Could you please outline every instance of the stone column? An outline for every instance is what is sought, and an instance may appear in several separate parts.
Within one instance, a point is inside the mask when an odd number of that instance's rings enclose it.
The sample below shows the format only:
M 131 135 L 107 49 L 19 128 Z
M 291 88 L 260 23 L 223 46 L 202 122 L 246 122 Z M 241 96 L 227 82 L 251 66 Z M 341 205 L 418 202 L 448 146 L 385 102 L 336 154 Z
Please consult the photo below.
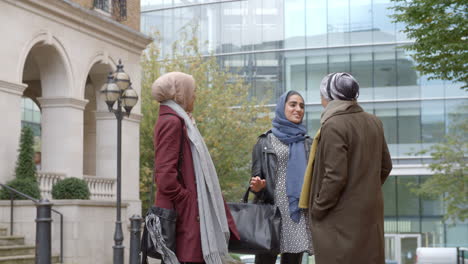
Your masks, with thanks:
M 14 177 L 14 173 L 17 157 L 17 153 L 19 146 L 19 141 L 21 130 L 21 98 L 24 90 L 26 89 L 27 85 L 18 83 L 13 83 L 1 80 L 0 81 L 0 113 L 2 113 L 2 126 L 0 134 L 0 183 L 5 183 Z
M 139 199 L 139 124 L 142 116 L 138 114 L 131 114 L 130 118 L 125 117 L 122 122 L 122 201 L 129 203 L 129 214 L 141 214 L 140 207 L 141 203 Z M 96 176 L 116 179 L 117 175 L 117 121 L 115 115 L 107 111 L 96 112 L 96 132 L 97 136 L 96 145 Z
M 96 176 L 99 177 L 116 179 L 117 171 L 117 159 L 116 161 L 117 153 L 117 121 L 115 115 L 111 113 L 106 110 L 101 110 L 95 112 L 96 124 Z M 123 130 L 123 135 L 125 132 Z
M 62 173 L 66 173 L 66 177 L 72 177 L 83 178 L 83 111 L 88 101 L 74 98 L 56 97 L 50 97 L 48 98 L 38 98 L 42 109 L 42 171 Z
M 142 116 L 141 114 L 131 114 L 129 118 L 124 118 L 122 125 L 122 200 L 128 203 L 127 212 L 130 215 L 136 214 L 143 215 L 141 211 L 141 202 L 139 196 L 139 188 L 140 148 L 139 144 L 140 132 L 140 123 Z

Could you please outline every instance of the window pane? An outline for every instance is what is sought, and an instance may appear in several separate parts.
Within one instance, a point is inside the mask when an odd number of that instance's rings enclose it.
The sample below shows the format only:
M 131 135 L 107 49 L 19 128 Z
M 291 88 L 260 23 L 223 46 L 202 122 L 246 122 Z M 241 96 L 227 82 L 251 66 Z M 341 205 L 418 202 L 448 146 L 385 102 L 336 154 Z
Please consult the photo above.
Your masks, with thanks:
M 384 47 L 374 47 L 374 85 L 375 89 L 374 98 L 377 99 L 392 99 L 396 98 L 396 76 L 395 53 L 394 46 L 386 46 Z
M 323 108 L 320 104 L 320 106 L 313 105 L 315 106 L 306 106 L 306 115 L 307 129 L 309 136 L 314 137 L 316 132 L 320 127 L 320 119 Z
M 281 95 L 283 91 L 282 84 L 281 80 L 283 79 L 282 72 L 283 67 L 281 63 L 282 59 L 282 53 L 259 53 L 252 55 L 254 59 L 252 63 L 252 78 L 256 91 L 257 97 L 262 98 L 270 98 L 269 103 L 276 103 L 276 99 Z
M 421 95 L 422 98 L 444 97 L 444 86 L 443 81 L 439 79 L 429 80 L 430 75 L 425 75 L 420 77 Z
M 396 193 L 396 176 L 389 176 L 382 187 L 382 189 L 384 200 L 384 215 L 385 217 L 390 216 L 390 217 L 395 216 L 397 216 L 396 204 L 397 200 Z
M 248 19 L 249 19 L 247 28 L 248 30 L 246 37 L 248 37 L 250 41 L 249 42 L 255 50 L 259 49 L 259 50 L 263 49 L 262 36 L 262 29 L 263 31 L 262 22 L 262 0 L 255 0 L 251 1 L 246 1 L 248 4 Z
M 305 99 L 307 103 L 320 103 L 320 85 L 321 81 L 327 74 L 327 68 L 326 70 L 327 60 L 326 51 L 322 50 L 314 50 L 312 51 L 308 51 L 308 55 L 306 59 L 307 61 L 307 90 L 305 95 Z
M 398 98 L 420 98 L 420 89 L 418 83 L 419 78 L 417 73 L 414 68 L 414 63 L 410 56 L 401 49 L 397 48 L 397 74 Z
M 417 176 L 397 176 L 397 186 L 398 216 L 408 216 L 419 217 L 419 200 L 418 196 L 411 191 L 412 185 L 418 185 L 418 181 Z
M 400 102 L 397 104 L 398 108 L 398 156 L 407 156 L 415 152 L 419 151 L 421 147 L 420 143 L 421 141 L 421 109 L 420 102 L 414 101 L 416 102 Z
M 150 9 L 154 9 L 167 7 L 171 6 L 172 0 L 141 0 L 141 7 L 142 11 Z
M 446 242 L 448 247 L 461 246 L 466 246 L 468 234 L 468 224 L 466 223 L 461 223 L 459 222 L 455 224 L 457 225 L 447 225 L 447 240 Z M 466 259 L 466 252 L 465 250 L 465 261 Z
M 395 37 L 395 25 L 389 17 L 393 12 L 389 7 L 393 6 L 390 0 L 373 0 L 373 17 L 374 39 L 374 43 L 386 43 L 391 42 L 389 43 L 395 42 L 396 38 Z
M 440 142 L 443 138 L 445 134 L 445 129 L 444 106 L 444 101 L 440 100 L 435 101 L 421 101 L 421 108 L 422 114 L 421 118 L 422 130 L 422 136 L 423 148 L 428 148 L 431 144 L 429 143 L 435 143 Z
M 437 198 L 421 197 L 422 212 L 423 216 L 441 216 L 445 213 L 444 210 L 442 198 L 443 197 Z M 425 181 L 427 181 L 430 176 L 421 176 L 420 179 L 422 185 Z
M 350 72 L 350 58 L 349 49 L 329 49 L 328 51 L 329 57 L 328 55 L 329 68 L 328 70 L 330 73 L 335 72 Z
M 222 37 L 222 53 L 229 53 L 236 52 L 241 50 L 242 42 L 242 26 L 242 11 L 241 2 L 228 2 L 222 4 L 222 17 L 221 21 L 222 23 L 221 27 Z
M 373 28 L 372 23 L 372 0 L 350 0 L 350 43 L 353 44 L 372 43 Z
M 305 47 L 305 11 L 304 13 L 305 7 L 304 0 L 290 0 L 284 1 L 285 9 L 285 21 L 284 19 L 285 27 L 285 48 L 300 48 Z
M 396 103 L 379 103 L 375 105 L 375 115 L 382 121 L 386 140 L 391 156 L 397 156 L 397 114 Z
M 464 99 L 459 100 L 449 100 L 445 101 L 446 111 L 446 131 L 452 134 L 455 132 L 459 132 L 457 134 L 467 137 L 466 132 L 460 129 L 460 125 L 468 119 L 468 100 Z
M 284 17 L 283 2 L 280 0 L 262 0 L 262 7 L 261 11 L 262 19 L 262 49 L 279 49 L 283 48 L 283 43 L 285 30 Z
M 202 44 L 202 51 L 205 55 L 211 52 L 221 52 L 220 48 L 221 48 L 221 4 L 214 4 L 201 7 L 201 20 L 200 24 L 201 37 L 202 43 L 208 43 L 206 44 Z
M 41 115 L 39 111 L 34 111 L 33 114 L 33 122 L 38 123 L 42 122 L 41 121 Z
M 306 43 L 307 47 L 327 47 L 327 1 L 306 1 L 306 37 L 307 35 Z
M 372 74 L 373 70 L 372 55 L 368 48 L 352 48 L 351 51 L 351 74 L 355 77 L 359 84 L 360 89 L 359 92 L 359 100 L 373 100 L 373 78 Z
M 161 50 L 162 56 L 164 56 L 172 54 L 172 44 L 173 44 L 175 40 L 179 38 L 179 35 L 174 32 L 176 32 L 173 26 L 174 24 L 173 13 L 174 9 L 170 9 L 168 10 L 164 10 L 160 13 L 161 17 L 160 18 L 163 22 L 161 32 L 162 41 L 162 45 Z
M 286 90 L 295 90 L 304 95 L 305 93 L 306 82 L 305 67 L 305 57 L 304 52 L 286 52 L 285 55 L 285 72 Z
M 328 26 L 327 24 L 328 32 L 328 45 L 333 46 L 349 44 L 349 30 L 350 32 L 349 23 L 349 4 L 348 0 L 328 0 Z
M 457 97 L 468 96 L 468 91 L 464 89 L 461 89 L 461 87 L 465 84 L 461 82 L 459 82 L 445 81 L 445 96 L 448 97 Z
M 444 247 L 444 230 L 445 228 L 443 223 L 441 217 L 434 218 L 433 217 L 429 218 L 423 218 L 421 223 L 422 241 L 422 247 Z

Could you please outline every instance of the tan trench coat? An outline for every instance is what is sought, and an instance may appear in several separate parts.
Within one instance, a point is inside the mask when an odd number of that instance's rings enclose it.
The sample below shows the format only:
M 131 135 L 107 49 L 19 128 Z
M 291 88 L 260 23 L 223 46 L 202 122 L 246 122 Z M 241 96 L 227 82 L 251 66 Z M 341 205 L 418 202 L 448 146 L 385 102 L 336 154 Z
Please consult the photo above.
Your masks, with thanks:
M 384 264 L 383 200 L 381 187 L 392 169 L 392 163 L 384 136 L 382 123 L 377 117 L 363 111 L 356 101 L 343 101 L 335 100 L 330 102 L 322 114 L 321 123 L 321 136 L 319 141 L 313 170 L 312 187 L 309 202 L 312 236 L 317 264 Z

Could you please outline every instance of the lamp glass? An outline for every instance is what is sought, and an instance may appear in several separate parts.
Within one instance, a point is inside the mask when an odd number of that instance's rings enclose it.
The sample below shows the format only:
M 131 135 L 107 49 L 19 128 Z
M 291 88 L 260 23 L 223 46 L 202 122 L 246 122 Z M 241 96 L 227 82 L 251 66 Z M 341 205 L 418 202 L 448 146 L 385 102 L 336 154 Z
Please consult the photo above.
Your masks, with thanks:
M 136 91 L 134 89 L 130 88 L 125 90 L 122 96 L 122 102 L 123 106 L 131 107 L 135 106 L 138 101 L 138 95 Z
M 128 88 L 130 84 L 130 79 L 127 73 L 126 73 L 122 71 L 120 73 L 119 71 L 115 73 L 114 78 L 115 82 L 117 85 L 122 91 Z
M 115 102 L 119 97 L 120 95 L 120 91 L 118 86 L 113 82 L 109 82 L 109 83 L 104 84 L 101 90 L 101 98 L 105 101 Z

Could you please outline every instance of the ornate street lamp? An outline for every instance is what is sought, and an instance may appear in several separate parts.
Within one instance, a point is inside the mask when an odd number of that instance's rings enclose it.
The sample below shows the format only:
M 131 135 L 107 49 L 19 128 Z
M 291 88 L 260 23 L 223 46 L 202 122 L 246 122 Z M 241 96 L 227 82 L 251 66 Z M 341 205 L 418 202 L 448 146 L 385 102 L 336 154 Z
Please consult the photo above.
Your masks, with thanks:
M 115 243 L 113 247 L 113 264 L 124 264 L 124 255 L 123 236 L 121 218 L 121 140 L 122 120 L 124 115 L 129 116 L 132 109 L 136 104 L 138 100 L 138 94 L 131 86 L 130 77 L 123 70 L 123 66 L 120 59 L 117 69 L 114 73 L 109 73 L 107 82 L 103 86 L 101 90 L 101 97 L 106 103 L 110 112 L 114 113 L 117 119 L 117 212 L 114 239 Z M 114 109 L 114 105 L 117 100 L 117 107 Z M 125 113 L 122 108 L 122 106 L 125 110 Z

